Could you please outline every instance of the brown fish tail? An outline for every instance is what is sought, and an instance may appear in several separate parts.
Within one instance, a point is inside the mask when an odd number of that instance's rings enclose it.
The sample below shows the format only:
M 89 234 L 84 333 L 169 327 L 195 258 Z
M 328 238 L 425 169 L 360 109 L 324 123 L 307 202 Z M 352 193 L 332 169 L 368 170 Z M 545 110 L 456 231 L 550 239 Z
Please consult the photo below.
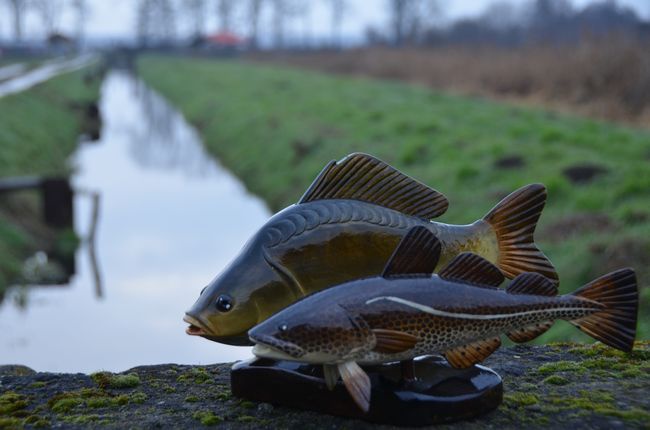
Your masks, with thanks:
M 604 309 L 577 320 L 570 322 L 578 328 L 598 340 L 614 348 L 627 352 L 632 350 L 636 333 L 638 306 L 638 288 L 635 273 L 632 269 L 626 268 L 605 275 L 593 281 L 576 291 L 572 295 L 590 300 L 603 305 Z
M 539 273 L 558 283 L 559 278 L 552 263 L 537 247 L 534 242 L 534 232 L 538 221 L 545 204 L 547 195 L 546 188 L 541 184 L 530 184 L 519 189 L 507 196 L 501 201 L 483 218 L 493 229 L 497 237 L 499 252 L 497 264 L 503 273 L 511 279 L 524 272 L 534 272 Z

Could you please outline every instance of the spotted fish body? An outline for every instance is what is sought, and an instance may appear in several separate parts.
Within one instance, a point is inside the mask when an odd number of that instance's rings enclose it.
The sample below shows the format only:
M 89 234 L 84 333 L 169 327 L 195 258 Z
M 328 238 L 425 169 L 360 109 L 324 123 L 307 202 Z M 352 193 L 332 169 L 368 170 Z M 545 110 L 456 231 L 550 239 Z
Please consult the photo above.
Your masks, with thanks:
M 331 383 L 333 369 L 351 369 L 352 377 L 362 388 L 367 378 L 358 366 L 410 359 L 421 355 L 436 353 L 443 354 L 453 367 L 466 367 L 481 361 L 499 347 L 502 333 L 518 342 L 530 340 L 547 330 L 556 319 L 564 319 L 606 344 L 627 351 L 631 349 L 635 334 L 638 303 L 638 296 L 634 272 L 628 268 L 604 276 L 571 294 L 557 297 L 557 285 L 539 274 L 525 273 L 517 276 L 505 290 L 497 288 L 504 279 L 499 270 L 485 259 L 470 253 L 461 254 L 436 275 L 429 275 L 428 267 L 435 263 L 440 252 L 440 242 L 423 227 L 415 227 L 406 236 L 389 262 L 382 276 L 349 282 L 317 293 L 300 301 L 275 315 L 249 332 L 251 339 L 258 345 L 253 349 L 256 355 L 325 365 Z M 367 410 L 369 398 L 369 386 L 351 392 L 358 405 Z
M 423 227 L 438 237 L 441 244 L 440 267 L 460 253 L 471 251 L 496 264 L 505 275 L 511 278 L 524 271 L 534 271 L 556 280 L 557 275 L 552 265 L 534 244 L 533 233 L 546 199 L 546 189 L 540 184 L 531 184 L 510 194 L 482 219 L 468 225 L 452 225 L 430 221 L 445 212 L 448 202 L 443 195 L 405 175 L 380 160 L 365 154 L 353 154 L 340 161 L 330 163 L 316 179 L 297 204 L 289 207 L 273 216 L 251 239 L 233 262 L 207 286 L 184 319 L 191 325 L 187 332 L 219 342 L 240 345 L 250 344 L 246 331 L 278 311 L 308 295 L 337 284 L 380 274 L 395 248 L 412 227 Z

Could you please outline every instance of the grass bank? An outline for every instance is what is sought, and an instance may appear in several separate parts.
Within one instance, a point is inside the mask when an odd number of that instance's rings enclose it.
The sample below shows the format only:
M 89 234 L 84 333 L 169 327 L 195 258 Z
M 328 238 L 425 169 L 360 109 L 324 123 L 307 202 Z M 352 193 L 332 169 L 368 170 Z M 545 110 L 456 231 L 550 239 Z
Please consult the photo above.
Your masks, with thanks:
M 449 211 L 438 220 L 451 223 L 468 223 L 482 216 L 505 194 L 529 182 L 542 182 L 549 188 L 549 200 L 535 237 L 557 268 L 562 280 L 561 288 L 565 293 L 608 271 L 625 265 L 636 268 L 643 286 L 640 337 L 650 337 L 650 315 L 643 311 L 650 305 L 650 137 L 650 133 L 603 122 L 559 115 L 541 110 L 520 108 L 475 98 L 453 96 L 411 85 L 345 77 L 246 63 L 149 57 L 140 60 L 138 69 L 145 80 L 174 103 L 200 131 L 208 149 L 245 182 L 250 191 L 264 198 L 274 211 L 296 201 L 326 162 L 356 151 L 370 152 L 446 194 L 450 201 Z M 560 323 L 543 338 L 582 338 L 570 325 Z
M 84 79 L 85 70 L 81 70 L 56 77 L 27 91 L 0 98 L 0 177 L 31 175 L 66 175 L 72 170 L 67 160 L 76 147 L 79 135 L 85 126 L 87 106 L 97 100 L 99 93 L 99 82 L 95 80 L 91 82 Z M 30 193 L 20 193 L 20 195 L 2 196 L 0 203 L 0 296 L 8 283 L 15 279 L 25 258 L 44 246 L 52 247 L 65 246 L 70 243 L 70 232 L 54 232 L 29 220 L 38 218 L 38 198 Z

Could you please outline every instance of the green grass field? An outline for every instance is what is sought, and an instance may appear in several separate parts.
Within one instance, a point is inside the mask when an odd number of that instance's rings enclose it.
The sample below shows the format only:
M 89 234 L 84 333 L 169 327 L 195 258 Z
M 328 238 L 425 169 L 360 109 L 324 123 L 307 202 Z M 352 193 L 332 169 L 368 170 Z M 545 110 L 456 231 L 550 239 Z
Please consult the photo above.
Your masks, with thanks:
M 199 130 L 208 149 L 245 182 L 250 191 L 264 198 L 274 211 L 295 202 L 327 161 L 358 151 L 372 153 L 447 195 L 451 208 L 438 221 L 453 223 L 469 223 L 485 214 L 503 195 L 527 183 L 542 182 L 549 188 L 549 199 L 536 234 L 537 242 L 559 269 L 562 292 L 571 291 L 595 277 L 624 265 L 636 268 L 642 287 L 640 338 L 649 338 L 650 272 L 650 133 L 612 124 L 512 106 L 481 99 L 463 98 L 401 83 L 329 76 L 312 72 L 235 62 L 147 57 L 138 62 L 141 76 L 176 105 Z M 598 166 L 606 171 L 587 183 L 574 184 L 562 171 L 581 165 Z M 559 323 L 540 340 L 585 338 L 567 324 Z M 498 167 L 507 157 L 518 157 L 523 165 L 516 167 Z
M 0 177 L 30 175 L 66 175 L 72 170 L 67 160 L 76 147 L 79 134 L 84 124 L 83 112 L 87 103 L 96 101 L 99 93 L 99 81 L 89 85 L 85 84 L 83 78 L 84 71 L 82 70 L 54 78 L 27 91 L 0 98 Z M 20 211 L 27 213 L 36 210 L 38 201 L 34 195 L 22 193 L 18 201 L 12 198 L 11 210 L 8 205 L 0 203 L 0 295 L 8 283 L 14 279 L 20 268 L 24 259 L 35 251 L 42 239 L 31 232 L 28 223 L 16 223 L 21 218 Z M 60 238 L 64 241 L 69 239 L 70 232 L 61 232 L 53 235 L 55 242 Z

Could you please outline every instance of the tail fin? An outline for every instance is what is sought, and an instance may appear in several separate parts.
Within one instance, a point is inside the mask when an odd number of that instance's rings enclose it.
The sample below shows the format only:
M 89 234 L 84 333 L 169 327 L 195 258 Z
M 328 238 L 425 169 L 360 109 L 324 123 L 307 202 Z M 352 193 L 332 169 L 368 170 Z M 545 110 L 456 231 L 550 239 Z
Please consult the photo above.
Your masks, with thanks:
M 626 268 L 605 275 L 595 280 L 576 291 L 571 295 L 588 299 L 604 306 L 602 310 L 578 320 L 571 321 L 577 328 L 598 340 L 612 347 L 628 352 L 632 350 L 636 332 L 638 305 L 638 291 L 635 273 L 632 269 Z
M 507 196 L 494 207 L 483 219 L 490 224 L 496 234 L 499 248 L 499 255 L 497 263 L 502 272 L 511 279 L 524 272 L 536 272 L 557 283 L 559 279 L 554 267 L 545 255 L 536 247 L 533 237 L 537 222 L 545 205 L 547 195 L 545 186 L 541 184 L 530 184 L 519 189 Z

